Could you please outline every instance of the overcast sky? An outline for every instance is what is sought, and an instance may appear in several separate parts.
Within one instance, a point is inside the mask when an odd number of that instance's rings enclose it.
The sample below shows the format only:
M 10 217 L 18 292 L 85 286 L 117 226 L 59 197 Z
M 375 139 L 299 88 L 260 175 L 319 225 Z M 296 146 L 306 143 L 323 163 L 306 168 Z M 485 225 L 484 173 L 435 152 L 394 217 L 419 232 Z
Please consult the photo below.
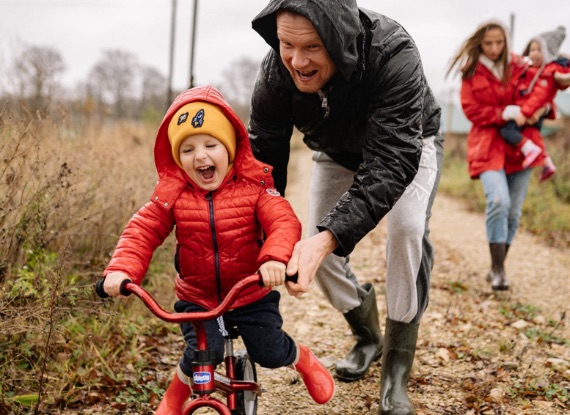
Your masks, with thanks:
M 141 63 L 154 67 L 167 76 L 168 72 L 172 0 L 0 0 L 0 78 L 5 78 L 0 83 L 10 82 L 5 75 L 7 68 L 25 45 L 52 47 L 62 55 L 66 68 L 63 79 L 64 85 L 71 87 L 85 80 L 91 68 L 100 59 L 104 50 L 115 49 L 131 52 Z M 445 81 L 445 73 L 450 59 L 461 43 L 483 19 L 498 18 L 509 24 L 511 14 L 514 14 L 514 50 L 520 53 L 530 37 L 538 33 L 552 30 L 561 24 L 570 30 L 570 0 L 523 1 L 513 0 L 359 0 L 359 6 L 379 11 L 402 24 L 414 38 L 420 50 L 428 80 L 438 96 L 459 80 Z M 251 21 L 264 6 L 268 0 L 199 0 L 194 71 L 196 85 L 220 82 L 223 71 L 230 68 L 231 63 L 245 56 L 261 61 L 268 48 L 259 35 L 251 29 Z M 188 85 L 189 73 L 191 26 L 194 0 L 177 0 L 177 10 L 174 67 L 174 88 L 183 88 Z M 570 53 L 570 41 L 566 40 L 562 45 L 562 52 Z

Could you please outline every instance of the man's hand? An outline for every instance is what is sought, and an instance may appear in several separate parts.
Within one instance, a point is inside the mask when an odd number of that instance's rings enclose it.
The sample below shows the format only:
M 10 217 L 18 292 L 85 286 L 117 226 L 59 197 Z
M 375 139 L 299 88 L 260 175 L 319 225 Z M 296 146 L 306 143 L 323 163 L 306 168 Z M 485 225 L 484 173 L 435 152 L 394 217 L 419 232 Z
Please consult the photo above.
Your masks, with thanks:
M 120 288 L 123 281 L 131 278 L 127 274 L 120 272 L 110 272 L 105 278 L 103 287 L 106 294 L 112 297 L 127 298 L 120 294 Z
M 326 256 L 332 253 L 338 246 L 338 242 L 334 236 L 330 231 L 326 230 L 325 231 L 300 241 L 295 244 L 292 256 L 287 266 L 287 275 L 291 276 L 298 272 L 298 279 L 297 283 L 289 282 L 285 284 L 289 294 L 298 298 L 304 293 L 308 291 L 310 284 L 314 278 L 317 270 Z
M 264 285 L 268 287 L 283 285 L 285 281 L 285 275 L 286 265 L 278 261 L 271 260 L 262 264 L 259 270 L 262 276 Z

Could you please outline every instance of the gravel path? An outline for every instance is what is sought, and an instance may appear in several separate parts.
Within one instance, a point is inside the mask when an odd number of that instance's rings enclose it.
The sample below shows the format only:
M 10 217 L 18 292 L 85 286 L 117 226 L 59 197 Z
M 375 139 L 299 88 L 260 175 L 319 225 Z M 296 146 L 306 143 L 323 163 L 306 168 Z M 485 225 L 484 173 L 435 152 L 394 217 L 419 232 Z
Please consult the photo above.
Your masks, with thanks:
M 490 290 L 484 276 L 490 265 L 482 215 L 467 212 L 461 203 L 439 194 L 436 200 L 431 226 L 437 258 L 433 273 L 430 304 L 422 322 L 410 390 L 418 415 L 451 414 L 570 414 L 570 407 L 528 396 L 527 402 L 509 394 L 509 388 L 521 384 L 531 390 L 559 378 L 570 394 L 570 349 L 568 345 L 541 343 L 524 334 L 529 328 L 570 339 L 570 327 L 549 327 L 548 321 L 558 321 L 568 308 L 569 292 L 567 282 L 570 276 L 570 260 L 566 253 L 544 246 L 531 235 L 520 233 L 509 253 L 507 268 L 513 290 L 497 295 Z M 291 369 L 259 370 L 259 378 L 267 391 L 259 400 L 259 415 L 311 414 L 377 414 L 378 408 L 380 365 L 377 361 L 363 380 L 355 383 L 337 382 L 335 398 L 323 407 L 313 403 Z M 352 346 L 352 336 L 342 316 L 325 301 L 317 286 L 313 283 L 311 291 L 298 300 L 284 294 L 281 301 L 286 330 L 296 339 L 309 345 L 332 371 L 335 363 Z M 351 261 L 361 282 L 371 281 L 376 283 L 382 325 L 385 318 L 383 289 L 385 270 L 385 227 L 383 223 L 362 241 L 353 254 Z M 291 161 L 291 177 L 287 195 L 302 222 L 306 223 L 306 205 L 311 164 L 309 151 L 297 150 Z M 535 306 L 540 310 L 530 315 L 517 315 L 517 310 Z M 515 311 L 511 316 L 505 310 Z

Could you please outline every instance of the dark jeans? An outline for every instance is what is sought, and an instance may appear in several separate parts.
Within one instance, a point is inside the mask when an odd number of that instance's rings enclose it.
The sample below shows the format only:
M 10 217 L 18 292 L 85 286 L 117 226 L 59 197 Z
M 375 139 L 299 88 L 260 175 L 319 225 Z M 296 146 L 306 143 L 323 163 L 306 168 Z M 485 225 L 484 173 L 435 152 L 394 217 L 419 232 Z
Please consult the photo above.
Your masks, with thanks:
M 295 342 L 289 335 L 282 330 L 283 321 L 279 311 L 280 292 L 272 291 L 267 295 L 253 303 L 227 312 L 223 317 L 226 329 L 236 326 L 251 359 L 262 367 L 271 368 L 277 368 L 293 364 L 296 357 L 297 349 Z M 180 325 L 186 343 L 186 347 L 180 362 L 181 369 L 187 376 L 192 377 L 192 363 L 197 343 L 195 331 L 192 325 L 187 322 Z M 216 365 L 222 362 L 224 350 L 224 339 L 219 329 L 217 321 L 204 321 L 204 326 L 207 336 L 208 348 L 213 349 L 216 355 Z M 174 307 L 177 312 L 186 312 L 205 311 L 202 307 L 192 303 L 179 300 Z

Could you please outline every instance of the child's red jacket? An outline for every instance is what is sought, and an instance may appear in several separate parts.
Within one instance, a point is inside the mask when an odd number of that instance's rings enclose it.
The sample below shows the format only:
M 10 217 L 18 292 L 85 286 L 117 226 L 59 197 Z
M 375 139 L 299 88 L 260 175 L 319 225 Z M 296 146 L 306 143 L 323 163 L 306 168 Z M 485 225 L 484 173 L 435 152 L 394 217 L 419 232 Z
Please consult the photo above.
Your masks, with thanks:
M 301 225 L 290 205 L 273 187 L 271 167 L 258 161 L 253 156 L 245 127 L 218 91 L 210 86 L 188 90 L 177 97 L 167 112 L 158 131 L 154 153 L 159 179 L 150 201 L 132 217 L 120 238 L 117 247 L 104 275 L 114 271 L 123 271 L 138 285 L 146 273 L 154 251 L 175 228 L 177 242 L 176 257 L 179 273 L 176 279 L 176 292 L 179 299 L 199 304 L 208 309 L 216 307 L 238 281 L 256 272 L 262 263 L 268 260 L 276 260 L 286 264 L 290 259 L 294 245 L 301 237 Z M 216 191 L 208 192 L 196 187 L 173 159 L 167 134 L 168 126 L 173 115 L 181 106 L 196 100 L 209 102 L 220 107 L 236 129 L 237 148 L 233 171 Z M 258 300 L 269 292 L 268 288 L 254 286 L 245 291 L 235 304 L 236 308 Z
M 561 86 L 554 80 L 554 72 L 568 73 L 568 69 L 555 62 L 547 63 L 539 74 L 540 67 L 529 66 L 518 81 L 516 95 L 515 104 L 521 106 L 521 111 L 527 118 L 532 116 L 537 110 L 543 107 L 548 103 L 552 109 L 547 118 L 555 118 L 555 109 L 554 98 L 559 90 L 565 90 L 569 86 Z M 534 82 L 531 90 L 531 85 L 535 77 L 538 77 Z

